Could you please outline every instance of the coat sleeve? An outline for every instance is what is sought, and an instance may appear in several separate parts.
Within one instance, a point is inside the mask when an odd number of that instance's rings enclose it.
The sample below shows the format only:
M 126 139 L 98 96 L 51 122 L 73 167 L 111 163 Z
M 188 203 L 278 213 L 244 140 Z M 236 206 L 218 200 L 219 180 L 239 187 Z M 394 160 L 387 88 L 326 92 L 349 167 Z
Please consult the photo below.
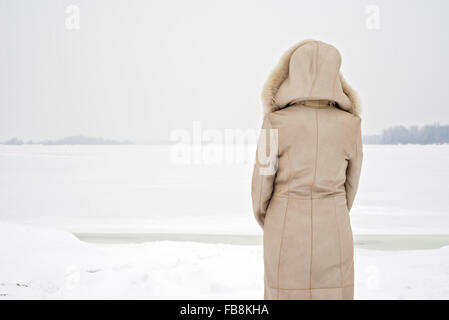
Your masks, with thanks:
M 362 144 L 361 129 L 361 122 L 360 118 L 356 118 L 358 119 L 356 127 L 355 143 L 353 143 L 352 153 L 351 154 L 348 161 L 348 166 L 346 172 L 346 179 L 345 183 L 346 197 L 348 210 L 351 210 L 358 188 L 362 164 L 363 154 Z
M 262 128 L 260 132 L 258 142 L 256 154 L 256 158 L 253 170 L 252 183 L 252 203 L 254 215 L 259 225 L 263 228 L 265 216 L 273 193 L 275 176 L 276 176 L 278 155 L 278 136 L 277 129 L 273 129 L 268 115 L 266 115 L 263 122 Z

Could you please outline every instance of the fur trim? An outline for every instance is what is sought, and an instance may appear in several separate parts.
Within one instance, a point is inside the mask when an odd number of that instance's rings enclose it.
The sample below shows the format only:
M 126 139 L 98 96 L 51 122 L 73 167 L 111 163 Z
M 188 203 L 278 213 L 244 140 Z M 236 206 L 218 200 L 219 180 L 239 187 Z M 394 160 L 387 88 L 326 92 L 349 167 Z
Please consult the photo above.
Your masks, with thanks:
M 343 91 L 348 97 L 351 102 L 351 109 L 349 110 L 345 110 L 350 113 L 360 117 L 361 116 L 362 108 L 360 98 L 357 92 L 351 87 L 343 76 L 341 72 L 340 71 L 339 75 L 342 86 Z
M 308 40 L 304 40 L 296 44 L 284 53 L 280 60 L 270 74 L 263 88 L 261 97 L 265 114 L 277 111 L 284 107 L 278 105 L 275 100 L 275 96 L 281 85 L 288 77 L 290 59 L 295 51 L 300 47 L 308 43 L 316 41 L 309 39 Z M 346 81 L 340 71 L 339 75 L 343 91 L 348 97 L 351 102 L 351 107 L 345 111 L 360 117 L 361 111 L 361 103 L 357 93 Z

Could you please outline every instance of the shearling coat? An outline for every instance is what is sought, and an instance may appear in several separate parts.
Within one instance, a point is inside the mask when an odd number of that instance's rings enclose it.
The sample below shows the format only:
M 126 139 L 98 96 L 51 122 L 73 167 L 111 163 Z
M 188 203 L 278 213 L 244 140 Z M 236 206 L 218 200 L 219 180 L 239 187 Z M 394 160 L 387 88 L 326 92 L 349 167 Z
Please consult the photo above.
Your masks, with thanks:
M 299 43 L 286 53 L 267 81 L 262 96 L 265 114 L 259 140 L 252 182 L 253 209 L 257 221 L 263 229 L 265 299 L 353 299 L 354 278 L 353 255 L 353 239 L 349 215 L 357 190 L 362 162 L 361 121 L 359 114 L 360 107 L 355 93 L 344 80 L 340 72 L 341 57 L 336 48 L 323 42 L 310 40 Z

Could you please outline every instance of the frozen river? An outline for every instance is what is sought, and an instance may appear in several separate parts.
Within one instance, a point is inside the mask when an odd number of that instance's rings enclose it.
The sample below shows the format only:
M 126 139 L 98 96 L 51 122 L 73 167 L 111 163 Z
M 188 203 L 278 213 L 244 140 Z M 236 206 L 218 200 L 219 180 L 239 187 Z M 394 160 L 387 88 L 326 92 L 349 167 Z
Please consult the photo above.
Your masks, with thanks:
M 250 196 L 250 182 L 254 152 L 253 146 L 241 147 L 229 146 L 223 149 L 211 147 L 201 151 L 210 157 L 195 158 L 195 152 L 188 153 L 187 161 L 180 161 L 171 146 L 132 145 L 114 146 L 48 146 L 36 145 L 10 146 L 0 145 L 0 220 L 26 222 L 60 227 L 76 233 L 88 234 L 98 233 L 147 234 L 152 233 L 193 234 L 260 235 L 260 231 L 252 216 Z M 401 234 L 449 234 L 449 145 L 433 146 L 388 146 L 366 145 L 364 149 L 364 163 L 359 192 L 351 216 L 354 234 L 394 235 Z M 214 153 L 223 157 L 215 157 L 211 162 L 210 155 Z
M 82 241 L 90 243 L 108 244 L 141 243 L 164 241 L 193 242 L 215 244 L 252 245 L 262 245 L 262 235 L 256 235 L 209 234 L 193 233 L 95 233 L 74 233 L 75 236 Z M 437 249 L 445 246 L 449 246 L 449 234 L 436 234 L 426 235 L 422 234 L 416 235 L 392 235 L 380 234 L 370 235 L 358 234 L 354 236 L 354 247 L 359 248 L 378 250 L 388 250 L 393 251 L 410 250 Z

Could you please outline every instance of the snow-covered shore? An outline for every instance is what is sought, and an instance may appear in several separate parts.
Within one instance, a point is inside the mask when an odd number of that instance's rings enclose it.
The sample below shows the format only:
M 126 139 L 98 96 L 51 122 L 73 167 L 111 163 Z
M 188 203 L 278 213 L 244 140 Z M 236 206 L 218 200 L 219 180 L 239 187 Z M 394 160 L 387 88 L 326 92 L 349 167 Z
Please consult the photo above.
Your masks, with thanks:
M 175 299 L 261 299 L 263 294 L 263 270 L 262 247 L 257 245 L 208 244 L 191 242 L 162 241 L 139 244 L 89 244 L 80 241 L 68 232 L 54 229 L 1 222 L 0 227 L 0 299 L 60 299 L 77 298 L 96 299 L 100 298 Z M 380 251 L 361 249 L 355 250 L 356 286 L 355 295 L 357 299 L 449 299 L 449 246 L 434 250 L 404 251 Z

